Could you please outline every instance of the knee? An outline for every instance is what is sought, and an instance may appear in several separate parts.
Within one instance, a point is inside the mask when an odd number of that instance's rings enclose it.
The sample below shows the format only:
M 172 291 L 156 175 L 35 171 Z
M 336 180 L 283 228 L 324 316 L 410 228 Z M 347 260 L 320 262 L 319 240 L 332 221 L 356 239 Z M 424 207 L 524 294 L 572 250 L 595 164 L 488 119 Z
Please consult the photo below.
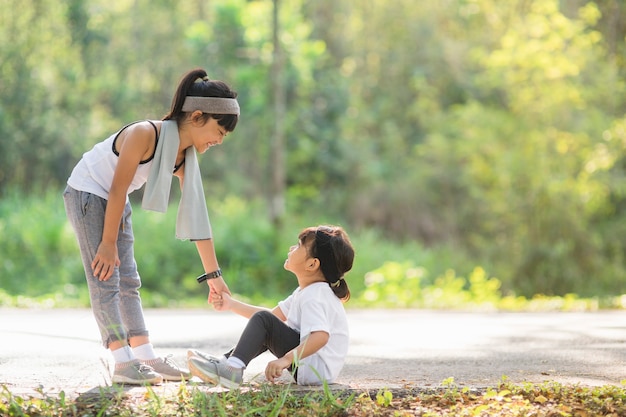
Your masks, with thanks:
M 270 311 L 264 310 L 263 310 L 256 312 L 253 316 L 253 317 L 256 316 L 261 319 L 265 320 L 270 319 L 274 316 L 273 315 Z
M 265 325 L 270 324 L 274 316 L 270 311 L 264 310 L 263 310 L 256 312 L 250 319 L 251 321 L 255 321 L 263 323 Z

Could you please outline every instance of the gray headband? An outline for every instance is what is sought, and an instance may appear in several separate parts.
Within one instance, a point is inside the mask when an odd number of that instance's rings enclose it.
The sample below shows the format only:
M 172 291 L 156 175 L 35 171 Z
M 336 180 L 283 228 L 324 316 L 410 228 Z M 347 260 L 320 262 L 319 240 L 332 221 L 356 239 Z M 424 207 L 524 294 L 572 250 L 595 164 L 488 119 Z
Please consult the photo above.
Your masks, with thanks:
M 227 114 L 240 115 L 240 108 L 236 99 L 230 98 L 209 97 L 187 96 L 182 107 L 182 112 L 190 112 L 198 110 L 208 114 Z

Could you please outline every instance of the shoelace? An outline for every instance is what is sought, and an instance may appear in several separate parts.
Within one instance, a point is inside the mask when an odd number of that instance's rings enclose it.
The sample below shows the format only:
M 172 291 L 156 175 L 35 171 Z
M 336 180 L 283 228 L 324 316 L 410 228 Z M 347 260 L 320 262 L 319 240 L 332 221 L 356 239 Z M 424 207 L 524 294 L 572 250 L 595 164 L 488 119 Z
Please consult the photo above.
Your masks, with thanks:
M 142 363 L 138 363 L 138 364 L 133 365 L 140 374 L 154 372 L 152 367 L 149 366 Z
M 178 369 L 178 366 L 173 362 L 172 355 L 171 354 L 164 357 L 163 358 L 163 362 L 171 367 L 175 369 Z

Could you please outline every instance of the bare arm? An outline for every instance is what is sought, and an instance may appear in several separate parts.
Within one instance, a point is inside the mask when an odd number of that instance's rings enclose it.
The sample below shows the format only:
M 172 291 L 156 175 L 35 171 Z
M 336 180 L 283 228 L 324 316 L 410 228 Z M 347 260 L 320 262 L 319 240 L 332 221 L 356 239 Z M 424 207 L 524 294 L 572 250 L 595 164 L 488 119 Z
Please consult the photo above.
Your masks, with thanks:
M 213 240 L 211 239 L 194 241 L 205 272 L 210 273 L 219 269 L 219 264 L 216 255 Z M 215 297 L 223 293 L 230 294 L 230 290 L 222 277 L 217 277 L 219 278 L 207 279 L 206 282 L 210 289 L 208 300 L 209 304 L 214 301 Z M 184 183 L 184 167 L 181 167 L 174 175 L 179 178 L 181 190 L 182 190 Z
M 202 262 L 204 270 L 209 273 L 218 270 L 219 266 L 215 252 L 212 238 L 211 239 L 195 241 L 197 250 Z M 230 290 L 222 277 L 217 277 L 219 278 L 207 279 L 206 281 L 210 289 L 209 298 L 209 303 L 218 295 L 223 293 L 230 294 Z
M 322 331 L 316 331 L 310 333 L 298 346 L 286 354 L 282 357 L 268 363 L 266 367 L 265 374 L 268 381 L 272 382 L 276 378 L 280 377 L 284 369 L 286 369 L 293 363 L 295 358 L 299 360 L 307 357 L 315 353 L 324 346 L 325 346 L 329 339 L 329 333 Z
M 216 298 L 212 303 L 217 310 L 229 310 L 248 319 L 257 312 L 262 311 L 269 311 L 283 321 L 287 320 L 281 309 L 277 306 L 272 309 L 253 305 L 242 302 L 231 297 L 230 294 L 222 294 L 221 298 Z
M 105 213 L 103 233 L 102 239 L 91 265 L 95 276 L 102 281 L 108 280 L 114 272 L 114 268 L 119 265 L 119 260 L 117 246 L 118 233 L 129 187 L 135 174 L 140 161 L 149 149 L 153 141 L 153 129 L 149 130 L 139 124 L 128 128 L 123 138 L 117 139 L 122 142 L 120 146 L 118 161 L 110 189 Z

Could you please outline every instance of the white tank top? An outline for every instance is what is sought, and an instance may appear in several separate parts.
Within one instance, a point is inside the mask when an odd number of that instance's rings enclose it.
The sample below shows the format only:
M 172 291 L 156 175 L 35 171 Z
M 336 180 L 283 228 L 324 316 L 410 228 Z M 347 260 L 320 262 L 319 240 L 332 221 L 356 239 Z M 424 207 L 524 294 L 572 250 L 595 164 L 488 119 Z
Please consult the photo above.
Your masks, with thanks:
M 122 131 L 134 123 L 126 126 L 102 142 L 98 143 L 90 150 L 84 154 L 73 170 L 67 182 L 69 186 L 77 190 L 91 193 L 108 200 L 108 196 L 119 157 L 114 150 L 115 141 Z M 141 161 L 127 191 L 127 195 L 140 188 L 146 183 L 154 155 L 147 160 Z M 158 140 L 157 129 L 153 122 L 149 121 L 155 129 L 155 150 Z

